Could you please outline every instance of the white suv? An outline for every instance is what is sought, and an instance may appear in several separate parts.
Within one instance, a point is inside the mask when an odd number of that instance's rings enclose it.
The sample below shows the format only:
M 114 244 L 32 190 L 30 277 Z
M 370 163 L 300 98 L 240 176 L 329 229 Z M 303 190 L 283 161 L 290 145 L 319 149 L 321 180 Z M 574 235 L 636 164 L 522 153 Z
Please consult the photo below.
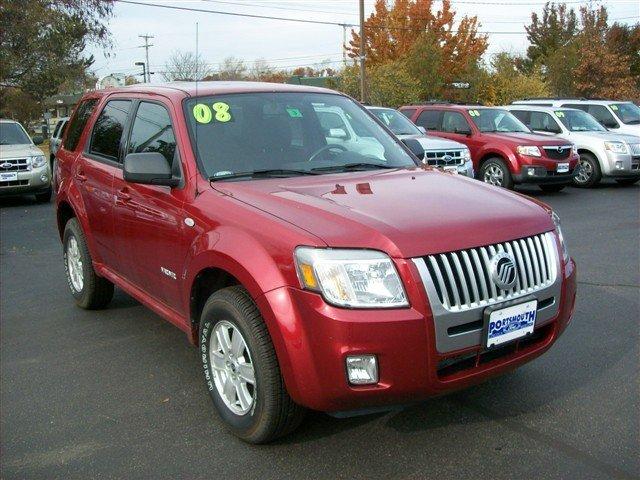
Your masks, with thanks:
M 606 128 L 617 133 L 622 133 L 634 135 L 640 135 L 640 107 L 631 102 L 604 100 L 574 99 L 557 99 L 539 98 L 513 102 L 513 105 L 530 105 L 556 107 L 573 108 L 582 110 L 590 114 L 601 124 Z
M 527 105 L 511 105 L 503 108 L 507 109 L 532 130 L 536 133 L 556 136 L 572 142 L 577 146 L 580 157 L 580 170 L 574 177 L 575 186 L 589 187 L 598 183 L 602 177 L 613 177 L 619 184 L 630 185 L 640 180 L 640 136 L 619 134 L 607 130 L 598 123 L 595 118 L 581 110 Z

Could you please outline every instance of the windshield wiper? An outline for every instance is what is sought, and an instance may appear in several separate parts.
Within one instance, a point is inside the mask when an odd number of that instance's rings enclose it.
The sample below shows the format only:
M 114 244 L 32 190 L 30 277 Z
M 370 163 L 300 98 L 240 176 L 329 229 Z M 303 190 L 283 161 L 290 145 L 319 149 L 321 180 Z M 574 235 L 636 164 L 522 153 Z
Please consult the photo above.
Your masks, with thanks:
M 302 175 L 318 175 L 319 173 L 307 170 L 283 169 L 265 169 L 261 170 L 249 171 L 225 174 L 209 177 L 209 181 L 216 181 L 241 178 L 246 177 L 254 178 L 265 177 L 282 177 Z
M 372 169 L 395 169 L 400 167 L 395 167 L 387 165 L 381 164 L 373 163 L 357 162 L 359 163 L 353 163 L 312 168 L 311 170 L 314 172 L 334 171 L 352 171 Z

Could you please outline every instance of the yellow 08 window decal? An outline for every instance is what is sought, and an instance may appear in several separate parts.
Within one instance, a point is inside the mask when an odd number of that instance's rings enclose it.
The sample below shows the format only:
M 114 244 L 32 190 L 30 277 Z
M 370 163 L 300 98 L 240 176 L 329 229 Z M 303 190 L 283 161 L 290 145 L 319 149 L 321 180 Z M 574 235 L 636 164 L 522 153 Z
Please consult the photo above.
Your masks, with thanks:
M 195 120 L 199 123 L 207 124 L 211 122 L 212 118 L 212 112 L 209 106 L 205 104 L 199 103 L 193 107 L 193 115 Z
M 211 107 L 207 104 L 201 103 L 196 104 L 193 108 L 193 117 L 198 123 L 207 124 L 214 120 L 223 123 L 229 122 L 232 118 L 230 111 L 230 106 L 224 102 L 215 102 Z

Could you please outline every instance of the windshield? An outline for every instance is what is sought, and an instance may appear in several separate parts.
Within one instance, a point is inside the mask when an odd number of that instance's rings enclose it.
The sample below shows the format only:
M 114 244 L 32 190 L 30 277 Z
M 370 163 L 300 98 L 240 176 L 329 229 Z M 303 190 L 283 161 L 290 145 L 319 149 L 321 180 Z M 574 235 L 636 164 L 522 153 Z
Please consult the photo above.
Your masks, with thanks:
M 402 147 L 355 102 L 341 95 L 308 93 L 245 93 L 193 98 L 185 102 L 185 114 L 188 120 L 190 136 L 204 175 L 212 179 L 236 178 L 251 179 L 250 172 L 268 173 L 279 176 L 292 176 L 364 169 L 416 167 L 415 163 Z
M 422 135 L 422 132 L 404 115 L 398 111 L 391 109 L 370 109 L 371 114 L 372 113 L 396 135 Z
M 621 121 L 626 124 L 640 124 L 640 107 L 630 102 L 626 103 L 611 104 L 610 107 L 616 114 Z
M 485 133 L 492 132 L 506 133 L 521 132 L 530 133 L 529 129 L 513 115 L 506 110 L 481 108 L 479 109 L 472 109 L 468 111 L 473 121 L 480 131 Z
M 0 122 L 0 145 L 10 145 L 27 144 L 31 144 L 31 140 L 24 130 L 18 123 L 10 122 Z
M 600 131 L 607 131 L 594 117 L 581 110 L 559 110 L 554 112 L 555 116 L 559 119 L 566 128 L 573 132 Z

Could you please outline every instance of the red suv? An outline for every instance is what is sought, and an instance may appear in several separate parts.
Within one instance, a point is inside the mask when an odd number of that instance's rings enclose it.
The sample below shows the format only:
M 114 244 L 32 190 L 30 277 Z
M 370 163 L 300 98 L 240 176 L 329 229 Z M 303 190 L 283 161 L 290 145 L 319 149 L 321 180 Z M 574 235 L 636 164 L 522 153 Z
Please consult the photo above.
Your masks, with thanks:
M 528 183 L 538 184 L 543 191 L 558 192 L 571 183 L 580 158 L 574 146 L 565 140 L 559 140 L 532 133 L 529 129 L 507 110 L 497 108 L 441 103 L 400 107 L 400 111 L 418 125 L 425 128 L 429 133 L 463 143 L 470 149 L 473 163 L 479 179 L 490 184 L 512 189 L 515 184 Z
M 203 82 L 119 88 L 86 93 L 71 119 L 57 155 L 57 218 L 69 288 L 78 305 L 89 310 L 107 306 L 116 285 L 183 331 L 198 348 L 205 385 L 221 418 L 235 434 L 252 443 L 264 442 L 292 431 L 299 423 L 306 408 L 329 412 L 342 412 L 413 401 L 465 387 L 517 367 L 546 351 L 565 329 L 572 315 L 576 289 L 576 266 L 567 253 L 557 216 L 544 204 L 424 165 L 363 107 L 350 98 L 326 89 L 279 84 Z M 324 128 L 321 118 L 329 110 L 356 126 L 366 143 L 345 138 L 344 128 Z

